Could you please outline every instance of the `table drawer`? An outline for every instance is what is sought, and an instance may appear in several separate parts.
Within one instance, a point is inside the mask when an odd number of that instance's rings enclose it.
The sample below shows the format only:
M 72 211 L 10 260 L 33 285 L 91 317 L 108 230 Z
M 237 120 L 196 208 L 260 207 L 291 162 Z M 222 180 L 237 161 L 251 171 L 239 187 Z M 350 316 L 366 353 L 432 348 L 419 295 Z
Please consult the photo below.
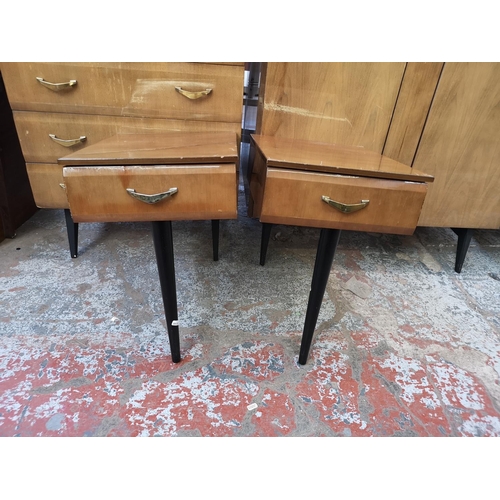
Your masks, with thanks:
M 69 208 L 66 192 L 60 185 L 64 183 L 63 176 L 63 166 L 56 164 L 34 163 L 27 163 L 26 166 L 31 188 L 36 205 L 40 208 L 63 209 Z
M 1 68 L 12 110 L 153 117 L 210 121 L 241 122 L 242 112 L 244 66 L 238 66 L 196 63 L 2 63 Z M 176 91 L 176 87 L 192 92 L 211 90 L 210 94 L 191 99 Z M 54 91 L 41 84 L 37 78 L 53 84 L 76 82 L 62 90 Z
M 128 221 L 173 220 L 233 219 L 237 218 L 237 180 L 235 164 L 223 164 L 219 165 L 125 166 L 85 167 L 64 167 L 63 174 L 71 212 L 75 222 L 105 222 Z M 126 189 L 131 189 L 140 194 L 151 195 L 169 191 L 173 188 L 178 188 L 176 193 L 154 204 L 148 204 L 133 197 Z
M 173 131 L 198 132 L 234 132 L 240 135 L 241 131 L 241 123 L 210 122 L 179 120 L 166 120 L 162 119 L 70 114 L 26 112 L 13 112 L 16 126 L 24 157 L 26 162 L 39 163 L 55 163 L 60 158 L 83 147 L 91 145 L 120 133 L 140 133 Z M 50 138 L 50 134 L 64 140 L 78 139 L 83 136 L 86 140 L 69 147 L 62 146 Z
M 401 234 L 412 234 L 415 229 L 420 213 L 427 189 L 426 183 L 419 183 L 361 177 L 355 177 L 273 168 L 268 168 L 261 216 L 260 221 L 265 222 L 327 228 Z M 323 195 L 343 204 L 358 204 L 363 200 L 370 200 L 366 207 L 352 213 L 344 213 L 329 205 L 322 200 Z

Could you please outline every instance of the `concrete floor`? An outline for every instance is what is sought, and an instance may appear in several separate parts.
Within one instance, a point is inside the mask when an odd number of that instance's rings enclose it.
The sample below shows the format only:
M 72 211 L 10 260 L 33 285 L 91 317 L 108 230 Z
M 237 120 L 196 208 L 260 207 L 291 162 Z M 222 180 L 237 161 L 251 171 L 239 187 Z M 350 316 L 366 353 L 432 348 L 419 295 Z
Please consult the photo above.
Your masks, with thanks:
M 500 231 L 476 231 L 461 274 L 454 273 L 456 235 L 445 228 L 418 228 L 413 237 L 342 232 L 307 366 L 298 365 L 297 360 L 319 230 L 281 226 L 274 227 L 265 267 L 259 266 L 260 222 L 247 218 L 244 196 L 241 192 L 239 220 L 221 222 L 220 261 L 212 261 L 210 221 L 173 223 L 182 362 L 171 364 L 151 233 L 149 223 L 80 224 L 79 258 L 70 259 L 63 211 L 42 210 L 20 228 L 16 238 L 0 243 L 0 436 L 500 436 Z

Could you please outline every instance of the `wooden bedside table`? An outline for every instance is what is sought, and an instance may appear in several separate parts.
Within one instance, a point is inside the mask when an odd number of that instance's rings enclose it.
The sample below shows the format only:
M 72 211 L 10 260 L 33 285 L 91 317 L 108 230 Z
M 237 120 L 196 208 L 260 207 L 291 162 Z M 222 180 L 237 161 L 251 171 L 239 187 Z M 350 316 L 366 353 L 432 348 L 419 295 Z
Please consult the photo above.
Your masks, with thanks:
M 180 349 L 172 231 L 171 220 L 212 220 L 212 228 L 214 260 L 218 260 L 219 219 L 237 219 L 237 136 L 233 133 L 164 133 L 160 134 L 124 134 L 111 137 L 58 160 L 63 169 L 63 178 L 72 218 L 76 222 L 119 222 L 152 221 L 154 243 L 173 363 L 180 361 Z
M 260 264 L 264 265 L 272 224 L 286 224 L 321 228 L 299 357 L 299 364 L 306 363 L 320 308 L 341 230 L 350 230 L 400 234 L 412 234 L 416 227 L 427 189 L 427 183 L 433 181 L 433 177 L 374 152 L 368 151 L 360 147 L 343 147 L 320 143 L 258 135 L 252 135 L 250 194 L 249 215 L 260 219 L 263 224 L 261 246 Z

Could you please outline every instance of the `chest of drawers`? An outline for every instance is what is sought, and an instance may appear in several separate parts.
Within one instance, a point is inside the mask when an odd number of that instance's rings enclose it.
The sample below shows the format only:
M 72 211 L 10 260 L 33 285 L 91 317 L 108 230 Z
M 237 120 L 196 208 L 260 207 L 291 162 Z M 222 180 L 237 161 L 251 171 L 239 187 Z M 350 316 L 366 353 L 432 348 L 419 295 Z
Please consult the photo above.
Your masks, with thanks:
M 241 129 L 244 75 L 244 63 L 82 63 L 1 63 L 0 68 L 5 84 L 36 205 L 41 208 L 65 209 L 70 240 L 71 256 L 76 257 L 78 226 L 72 222 L 67 195 L 60 185 L 64 183 L 61 164 L 56 163 L 58 159 L 118 134 L 178 132 L 230 132 L 236 135 L 239 144 Z

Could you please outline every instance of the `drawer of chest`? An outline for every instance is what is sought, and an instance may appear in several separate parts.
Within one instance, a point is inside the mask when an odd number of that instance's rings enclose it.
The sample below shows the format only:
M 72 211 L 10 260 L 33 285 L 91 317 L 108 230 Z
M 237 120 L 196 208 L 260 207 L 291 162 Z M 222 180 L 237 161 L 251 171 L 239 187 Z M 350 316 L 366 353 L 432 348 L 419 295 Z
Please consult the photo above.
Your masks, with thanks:
M 237 218 L 237 184 L 236 167 L 233 163 L 216 165 L 128 166 L 64 167 L 63 174 L 70 209 L 75 222 L 98 222 L 176 220 L 232 219 Z
M 66 192 L 60 185 L 64 183 L 63 176 L 63 167 L 57 164 L 35 163 L 27 163 L 26 167 L 31 188 L 35 203 L 39 208 L 62 209 L 69 208 Z
M 166 120 L 162 119 L 70 114 L 28 112 L 20 111 L 14 113 L 14 119 L 24 157 L 26 162 L 55 163 L 57 159 L 119 133 L 139 133 L 177 131 L 190 132 L 235 132 L 239 135 L 241 131 L 241 123 L 209 122 L 182 120 Z
M 362 177 L 355 177 L 273 168 L 268 168 L 265 184 L 263 204 L 260 220 L 265 222 L 324 228 L 330 228 L 400 234 L 412 234 L 417 224 L 427 188 L 426 183 L 419 183 Z
M 2 72 L 12 110 L 155 117 L 178 119 L 236 122 L 241 122 L 244 66 L 240 66 L 194 63 L 2 63 Z

